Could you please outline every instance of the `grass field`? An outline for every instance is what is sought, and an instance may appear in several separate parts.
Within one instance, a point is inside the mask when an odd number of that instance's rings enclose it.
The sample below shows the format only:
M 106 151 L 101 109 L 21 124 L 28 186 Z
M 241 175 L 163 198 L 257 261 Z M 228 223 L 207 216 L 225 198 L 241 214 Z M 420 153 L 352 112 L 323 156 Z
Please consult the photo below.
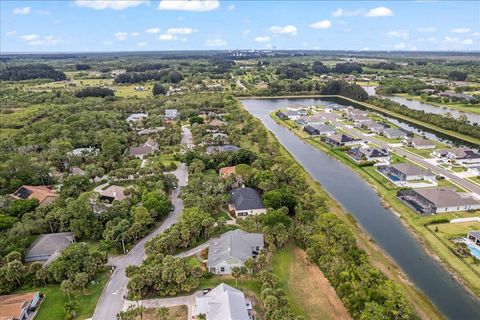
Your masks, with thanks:
M 477 104 L 475 105 L 470 104 L 466 103 L 448 103 L 430 102 L 420 96 L 415 96 L 407 94 L 395 94 L 397 95 L 405 98 L 422 102 L 440 107 L 450 108 L 458 110 L 458 111 L 475 113 L 480 114 L 480 105 Z
M 279 280 L 278 287 L 284 289 L 295 313 L 309 319 L 350 319 L 349 315 L 333 288 L 316 265 L 308 262 L 304 251 L 292 245 L 288 245 L 287 247 L 274 253 L 272 260 L 273 270 Z
M 397 189 L 392 189 L 390 185 L 386 183 L 384 178 L 378 179 L 376 172 L 371 172 L 372 169 L 362 168 L 359 167 L 341 152 L 330 148 L 324 144 L 312 139 L 305 139 L 310 143 L 321 150 L 333 156 L 350 167 L 356 172 L 360 174 L 368 183 L 372 185 L 383 200 L 384 204 L 400 215 L 400 216 L 420 238 L 424 239 L 428 250 L 434 253 L 444 262 L 449 269 L 457 273 L 464 281 L 468 287 L 472 289 L 476 294 L 480 294 L 480 278 L 471 269 L 467 267 L 461 259 L 455 255 L 423 226 L 432 220 L 443 218 L 451 219 L 461 217 L 470 217 L 473 213 L 461 212 L 449 213 L 433 216 L 421 216 L 416 213 L 396 197 Z M 448 180 L 441 180 L 438 185 L 452 187 L 453 185 Z M 279 124 L 292 129 L 277 117 L 273 117 Z M 296 133 L 299 129 L 293 130 Z M 462 190 L 455 187 L 458 191 Z
M 168 307 L 169 312 L 167 318 L 169 320 L 184 320 L 188 318 L 188 309 L 186 305 L 181 306 Z M 149 308 L 147 309 L 146 309 L 142 316 L 138 316 L 134 319 L 136 320 L 156 320 L 161 319 L 157 314 L 157 309 L 153 308 Z
M 65 319 L 64 304 L 69 301 L 67 295 L 61 291 L 58 285 L 50 285 L 45 288 L 41 288 L 39 291 L 45 295 L 44 299 L 35 317 L 35 320 L 61 320 Z M 108 279 L 109 275 L 108 273 L 103 273 L 95 277 L 96 283 L 87 289 L 87 295 L 83 295 L 83 293 L 78 293 L 71 297 L 74 300 L 78 302 L 77 319 L 87 319 L 92 316 L 96 305 L 99 298 Z

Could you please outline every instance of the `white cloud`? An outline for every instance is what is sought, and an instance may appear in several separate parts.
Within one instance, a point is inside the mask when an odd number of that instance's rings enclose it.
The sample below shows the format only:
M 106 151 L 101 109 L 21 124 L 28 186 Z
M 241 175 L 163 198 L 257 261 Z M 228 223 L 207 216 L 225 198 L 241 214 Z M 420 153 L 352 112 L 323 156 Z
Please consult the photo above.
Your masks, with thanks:
M 287 25 L 282 27 L 280 26 L 273 26 L 269 29 L 274 33 L 279 34 L 288 34 L 295 35 L 297 34 L 297 30 L 296 26 L 292 25 Z
M 251 30 L 247 29 L 248 30 L 244 30 L 242 33 L 243 35 L 247 35 L 251 33 Z
M 146 42 L 139 42 L 138 41 L 137 46 L 142 47 L 146 46 L 148 43 Z
M 400 43 L 394 45 L 394 48 L 397 49 L 404 49 L 406 48 L 406 44 L 404 42 L 400 42 Z
M 270 37 L 266 36 L 257 36 L 259 37 L 255 37 L 254 40 L 256 42 L 268 42 L 272 39 Z
M 434 32 L 436 29 L 433 27 L 421 27 L 416 29 L 418 30 L 416 31 L 423 33 L 427 33 Z
M 146 29 L 145 32 L 148 33 L 152 34 L 159 33 L 160 31 L 160 29 L 158 28 L 148 28 L 150 29 Z
M 471 45 L 473 44 L 473 40 L 471 39 L 465 39 L 461 41 L 461 44 L 467 45 Z
M 331 21 L 327 20 L 322 20 L 317 22 L 316 22 L 309 25 L 311 28 L 318 29 L 327 29 L 331 27 Z
M 10 31 L 4 34 L 8 37 L 11 37 L 15 35 L 17 32 L 16 30 L 11 30 L 13 31 Z
M 61 22 L 61 20 L 55 19 L 57 20 L 53 20 L 52 23 L 56 24 L 60 24 Z
M 31 35 L 26 35 L 19 37 L 24 41 L 28 43 L 26 44 L 32 45 L 36 45 L 53 46 L 57 45 L 62 42 L 61 41 L 61 40 L 50 35 L 41 37 L 39 35 L 35 34 L 29 34 Z
M 227 46 L 228 44 L 225 40 L 217 38 L 215 39 L 210 39 L 205 42 L 205 45 L 211 47 L 216 47 Z
M 471 32 L 471 29 L 469 28 L 458 28 L 454 29 L 449 30 L 453 33 L 467 33 Z
M 470 35 L 477 37 L 480 36 L 480 32 L 475 32 Z
M 30 13 L 31 12 L 31 8 L 29 7 L 24 7 L 20 8 L 14 8 L 13 11 L 14 14 L 18 14 L 25 15 Z
M 158 39 L 164 41 L 169 41 L 177 39 L 175 38 L 177 37 L 171 34 L 163 34 L 159 36 Z
M 33 41 L 38 39 L 40 37 L 36 34 L 31 34 L 29 35 L 24 35 L 20 37 L 22 40 L 27 41 Z
M 376 7 L 378 8 L 371 9 L 364 15 L 367 17 L 375 17 L 392 16 L 394 15 L 393 11 L 391 9 L 384 7 Z
M 158 6 L 158 10 L 170 10 L 191 11 L 195 11 L 199 12 L 215 10 L 219 7 L 219 0 L 161 0 Z
M 445 38 L 444 36 L 444 40 L 448 43 L 458 43 L 460 40 L 458 38 L 446 36 Z
M 340 8 L 337 9 L 330 14 L 335 17 L 340 17 L 344 16 L 348 17 L 353 16 L 357 16 L 362 14 L 364 10 L 363 9 L 353 10 L 347 10 Z
M 404 30 L 392 30 L 387 33 L 387 36 L 392 37 L 407 39 L 409 38 L 409 35 L 408 31 Z
M 129 34 L 132 36 L 138 36 L 141 34 L 138 32 L 133 32 Z
M 431 42 L 436 42 L 437 41 L 436 37 L 430 37 L 426 39 Z
M 123 41 L 127 39 L 128 35 L 128 33 L 126 32 L 118 32 L 114 34 L 115 38 L 120 41 Z
M 109 9 L 118 10 L 122 10 L 130 7 L 134 7 L 138 6 L 142 4 L 147 4 L 150 2 L 147 0 L 75 0 L 75 4 L 80 7 L 91 8 L 97 10 Z
M 170 28 L 165 32 L 168 34 L 191 34 L 197 31 L 199 31 L 198 30 L 190 28 Z
M 231 11 L 235 10 L 235 5 L 231 4 L 233 5 L 229 5 L 228 8 L 228 10 Z
M 38 10 L 34 13 L 41 15 L 51 15 L 51 12 L 47 10 Z
M 364 47 L 366 48 L 363 48 L 359 51 L 368 51 L 371 49 L 368 47 Z

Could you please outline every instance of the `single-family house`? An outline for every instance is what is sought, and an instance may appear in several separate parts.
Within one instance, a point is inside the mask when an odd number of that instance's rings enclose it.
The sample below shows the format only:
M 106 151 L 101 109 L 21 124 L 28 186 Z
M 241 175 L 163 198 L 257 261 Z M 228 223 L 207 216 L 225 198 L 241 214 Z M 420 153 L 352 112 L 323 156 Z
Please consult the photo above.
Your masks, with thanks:
M 303 115 L 298 111 L 287 110 L 287 111 L 283 113 L 286 115 L 288 119 L 293 120 L 297 120 Z
M 77 148 L 67 153 L 68 156 L 73 157 L 80 157 L 97 156 L 100 151 L 99 149 L 92 147 L 89 147 L 85 148 Z
M 222 283 L 203 296 L 196 296 L 195 301 L 193 308 L 194 319 L 198 320 L 202 318 L 206 320 L 253 320 L 252 311 L 253 309 L 252 304 L 249 300 L 245 298 L 243 292 L 224 283 Z
M 176 109 L 166 109 L 165 112 L 165 119 L 173 120 L 177 118 L 179 114 L 178 110 Z
M 382 134 L 386 137 L 390 139 L 403 139 L 408 137 L 409 134 L 410 133 L 402 129 L 394 128 L 388 128 L 383 130 Z
M 457 93 L 453 91 L 447 91 L 440 93 L 440 96 L 450 98 L 455 98 L 455 99 L 468 101 L 475 100 L 475 96 L 474 98 L 473 96 L 461 93 Z
M 368 114 L 369 113 L 365 110 L 358 109 L 351 106 L 345 108 L 346 117 L 349 119 L 356 116 L 362 116 L 366 117 Z
M 406 163 L 399 163 L 386 166 L 380 166 L 376 169 L 385 176 L 394 182 L 401 181 L 408 181 L 429 180 L 433 181 L 435 178 L 435 174 L 429 170 L 425 169 Z
M 59 257 L 61 252 L 67 247 L 74 242 L 75 238 L 74 234 L 71 232 L 65 232 L 61 233 L 55 233 L 43 234 L 39 235 L 35 241 L 30 247 L 27 252 L 25 256 L 25 262 L 30 262 L 39 261 L 44 262 L 44 266 L 47 266 L 57 258 Z
M 360 114 L 359 115 L 355 114 L 353 114 L 353 115 L 349 117 L 349 121 L 350 120 L 354 122 L 356 126 L 360 127 L 363 123 L 367 123 L 367 122 L 371 121 L 371 119 L 367 117 Z
M 436 150 L 431 154 L 440 158 L 444 158 L 452 160 L 459 164 L 469 164 L 480 163 L 480 154 L 478 151 L 471 149 L 460 147 L 462 148 L 455 148 L 444 150 Z
M 339 147 L 357 145 L 362 143 L 363 142 L 361 139 L 355 138 L 349 135 L 345 134 L 336 134 L 329 136 L 325 136 L 324 139 L 325 142 L 333 147 Z
M 148 114 L 144 113 L 134 113 L 127 117 L 126 121 L 130 123 L 137 122 L 142 120 L 148 118 Z
M 378 162 L 386 162 L 390 161 L 390 157 L 387 149 L 381 148 L 353 148 L 345 152 L 357 162 L 371 161 Z
M 323 135 L 327 135 L 325 136 L 334 135 L 336 132 L 336 127 L 333 125 L 318 124 L 312 123 L 313 124 L 309 124 L 304 127 L 304 131 L 311 135 L 316 135 L 314 136 Z
M 281 111 L 277 111 L 276 114 L 278 118 L 282 120 L 286 120 L 289 119 L 287 114 L 285 112 Z
M 44 186 L 32 186 L 24 185 L 17 189 L 14 193 L 10 194 L 11 198 L 16 200 L 35 199 L 39 200 L 39 205 L 45 205 L 54 202 L 59 195 L 50 187 Z
M 6 295 L 0 295 L 0 320 L 26 320 L 30 318 L 32 313 L 37 307 L 41 299 L 40 292 L 30 292 L 26 293 L 22 293 Z
M 360 123 L 360 127 L 376 133 L 378 132 L 382 133 L 385 128 L 383 124 L 372 120 L 367 121 L 362 123 Z
M 467 211 L 480 210 L 480 201 L 475 199 L 469 195 L 461 194 L 451 189 L 445 188 L 424 188 L 422 189 L 413 189 L 401 190 L 397 192 L 397 197 L 403 201 L 419 213 L 422 214 L 433 214 L 449 212 Z
M 165 129 L 165 127 L 154 127 L 156 128 L 151 128 L 143 129 L 139 131 L 138 130 L 138 135 L 142 136 L 147 135 L 154 135 L 159 133 Z
M 412 147 L 419 150 L 429 149 L 433 149 L 436 148 L 436 144 L 432 141 L 424 138 L 422 137 L 416 137 L 412 138 L 407 138 L 402 141 L 403 144 L 407 146 Z
M 219 238 L 213 239 L 209 246 L 208 251 L 207 270 L 213 274 L 221 275 L 226 274 L 231 274 L 233 267 L 242 267 L 248 258 L 256 258 L 259 252 L 264 246 L 264 239 L 263 234 L 257 233 L 248 233 L 239 229 L 236 229 L 222 234 Z
M 239 187 L 241 188 L 236 188 L 230 191 L 230 197 L 229 210 L 235 213 L 236 217 L 243 217 L 251 215 L 257 215 L 261 214 L 266 213 L 266 209 L 257 190 L 252 188 L 244 187 Z
M 472 231 L 468 232 L 467 239 L 471 241 L 475 244 L 479 246 L 480 246 L 480 230 L 476 230 L 478 231 Z
M 129 196 L 125 195 L 125 188 L 120 186 L 112 185 L 107 188 L 100 191 L 99 194 L 101 200 L 106 200 L 111 203 L 114 201 L 121 201 L 129 197 Z
M 222 178 L 226 178 L 232 175 L 235 175 L 236 167 L 237 166 L 230 166 L 226 167 L 223 167 L 219 169 L 219 174 Z
M 471 166 L 473 167 L 468 167 L 467 172 L 474 175 L 480 176 L 480 166 Z
M 234 152 L 239 150 L 240 148 L 234 145 L 220 145 L 216 146 L 208 146 L 207 149 L 207 154 L 211 154 L 225 152 Z
M 325 122 L 325 119 L 321 114 L 317 113 L 312 115 L 303 116 L 298 120 L 296 121 L 303 121 L 304 124 L 311 124 L 315 123 L 316 124 Z
M 130 147 L 129 151 L 130 153 L 130 155 L 142 160 L 147 156 L 153 153 L 154 151 L 151 147 L 143 145 L 135 147 Z

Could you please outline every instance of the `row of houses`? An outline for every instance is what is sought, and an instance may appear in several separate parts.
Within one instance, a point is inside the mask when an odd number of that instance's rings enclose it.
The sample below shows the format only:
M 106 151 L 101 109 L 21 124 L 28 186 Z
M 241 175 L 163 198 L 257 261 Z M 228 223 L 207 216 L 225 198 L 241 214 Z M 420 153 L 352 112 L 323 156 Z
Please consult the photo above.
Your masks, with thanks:
M 480 164 L 480 152 L 476 150 L 468 148 L 461 147 L 455 148 L 438 150 L 432 151 L 432 155 L 440 159 L 446 159 L 444 160 L 454 161 L 458 164 L 465 165 Z
M 134 113 L 130 115 L 126 118 L 126 121 L 131 124 L 134 123 L 142 121 L 148 118 L 148 113 L 145 113 L 141 112 L 139 113 Z M 164 112 L 164 118 L 167 120 L 175 120 L 180 114 L 178 110 L 176 109 L 166 109 Z

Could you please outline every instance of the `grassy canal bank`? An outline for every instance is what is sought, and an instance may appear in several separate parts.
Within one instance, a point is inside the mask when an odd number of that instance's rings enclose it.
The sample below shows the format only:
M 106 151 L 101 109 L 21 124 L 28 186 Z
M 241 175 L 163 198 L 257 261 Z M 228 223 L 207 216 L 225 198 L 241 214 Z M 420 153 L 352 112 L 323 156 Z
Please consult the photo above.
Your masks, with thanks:
M 449 230 L 449 225 L 441 226 L 445 229 L 443 236 L 436 233 L 435 223 L 442 222 L 455 218 L 471 216 L 471 214 L 464 212 L 447 213 L 439 216 L 421 216 L 416 213 L 397 198 L 396 194 L 399 189 L 397 188 L 385 178 L 376 172 L 375 168 L 371 166 L 361 167 L 350 158 L 343 152 L 337 149 L 332 148 L 318 139 L 312 138 L 299 128 L 287 122 L 280 119 L 272 112 L 271 117 L 279 124 L 292 131 L 298 136 L 313 146 L 338 160 L 349 167 L 367 181 L 370 185 L 374 187 L 378 194 L 382 199 L 385 206 L 389 208 L 399 215 L 404 223 L 424 246 L 428 252 L 439 258 L 451 273 L 457 277 L 461 282 L 478 296 L 480 295 L 480 265 L 475 263 L 474 258 L 462 258 L 455 254 L 453 246 L 449 238 L 456 236 L 464 236 L 468 230 L 468 226 L 457 230 Z M 394 155 L 393 159 L 397 162 L 407 161 L 400 157 Z M 480 228 L 480 224 L 476 227 Z M 444 235 L 448 233 L 448 237 Z
M 443 319 L 444 317 L 426 297 L 424 294 L 413 286 L 395 263 L 391 259 L 360 227 L 353 216 L 345 211 L 322 187 L 318 182 L 314 180 L 285 148 L 279 144 L 282 155 L 292 160 L 297 164 L 308 184 L 319 194 L 326 198 L 330 212 L 336 215 L 349 226 L 354 233 L 358 247 L 365 251 L 368 255 L 371 264 L 380 270 L 390 279 L 398 284 L 402 292 L 415 309 L 418 315 L 423 319 Z M 268 139 L 273 143 L 278 143 L 276 137 L 268 130 Z

